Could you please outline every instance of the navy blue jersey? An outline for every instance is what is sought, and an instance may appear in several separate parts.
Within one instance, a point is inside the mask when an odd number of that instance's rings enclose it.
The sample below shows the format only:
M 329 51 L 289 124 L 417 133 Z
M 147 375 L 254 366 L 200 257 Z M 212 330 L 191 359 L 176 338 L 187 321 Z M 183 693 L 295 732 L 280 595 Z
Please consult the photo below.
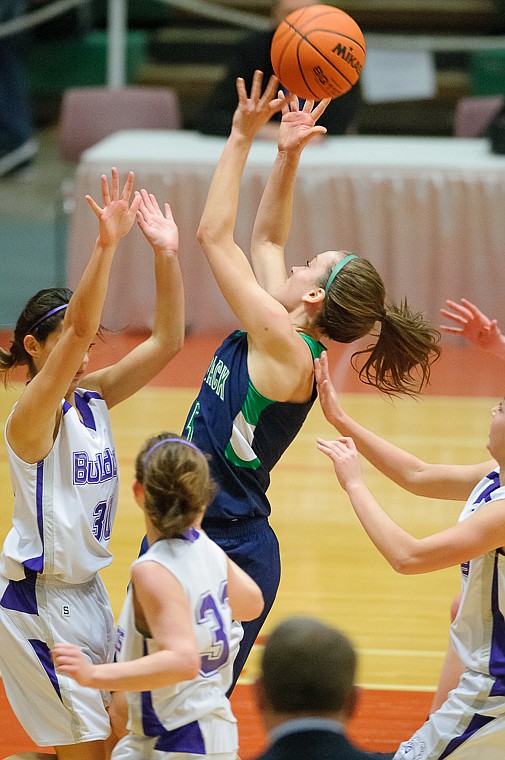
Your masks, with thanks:
M 259 393 L 250 380 L 247 363 L 248 353 L 248 337 L 246 332 L 237 330 L 227 337 L 217 350 L 204 378 L 199 394 L 192 406 L 182 434 L 211 456 L 211 472 L 221 490 L 206 511 L 206 520 L 230 520 L 238 518 L 269 517 L 270 505 L 266 495 L 270 480 L 270 472 L 300 430 L 317 396 L 315 383 L 310 401 L 303 403 L 272 401 Z M 325 348 L 321 343 L 304 334 L 300 334 L 308 345 L 314 358 L 319 357 Z

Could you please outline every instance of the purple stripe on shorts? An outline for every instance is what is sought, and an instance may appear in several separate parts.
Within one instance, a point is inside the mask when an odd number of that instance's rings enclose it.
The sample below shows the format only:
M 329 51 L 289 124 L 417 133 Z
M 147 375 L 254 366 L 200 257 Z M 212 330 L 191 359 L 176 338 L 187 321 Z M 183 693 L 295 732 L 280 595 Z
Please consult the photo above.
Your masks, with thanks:
M 170 731 L 164 731 L 153 748 L 158 751 L 197 754 L 206 755 L 205 746 L 198 720 Z
M 61 701 L 61 695 L 58 680 L 49 648 L 45 642 L 37 639 L 30 639 L 28 640 L 32 647 Z
M 494 717 L 480 715 L 476 713 L 465 730 L 460 736 L 456 737 L 450 741 L 443 753 L 439 756 L 439 760 L 442 760 L 451 754 L 481 728 L 493 720 L 494 720 Z
M 6 609 L 10 609 L 29 614 L 38 615 L 38 608 L 35 590 L 35 586 L 37 574 L 34 572 L 29 572 L 24 580 L 18 581 L 9 580 L 7 587 L 0 601 L 0 606 Z

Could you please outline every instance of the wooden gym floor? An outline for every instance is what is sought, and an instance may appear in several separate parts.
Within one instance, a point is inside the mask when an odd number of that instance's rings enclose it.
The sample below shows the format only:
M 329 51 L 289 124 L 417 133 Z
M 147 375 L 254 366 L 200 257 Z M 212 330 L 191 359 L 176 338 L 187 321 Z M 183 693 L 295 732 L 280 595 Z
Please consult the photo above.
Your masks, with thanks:
M 360 707 L 350 726 L 350 736 L 365 749 L 387 752 L 395 749 L 426 717 L 447 645 L 449 605 L 459 586 L 458 568 L 420 576 L 403 577 L 395 574 L 367 539 L 335 478 L 329 461 L 315 450 L 315 435 L 334 435 L 316 403 L 302 431 L 274 471 L 269 494 L 272 505 L 272 523 L 280 540 L 283 572 L 279 594 L 263 633 L 290 614 L 312 614 L 343 629 L 354 641 L 360 654 L 359 682 L 363 689 Z M 359 383 L 349 365 L 349 347 L 332 347 L 330 354 L 332 373 L 346 409 L 375 432 L 427 460 L 460 463 L 482 461 L 489 457 L 485 448 L 491 406 L 504 395 L 503 364 L 495 358 L 443 338 L 443 357 L 433 366 L 432 385 L 419 400 L 388 400 Z M 111 412 L 122 476 L 120 506 L 111 545 L 115 560 L 103 574 L 116 615 L 123 601 L 129 566 L 137 554 L 144 524 L 130 494 L 135 452 L 147 436 L 164 429 L 179 433 L 197 387 L 222 336 L 189 336 L 182 352 L 151 385 Z M 366 479 L 377 498 L 398 523 L 418 537 L 442 529 L 456 521 L 462 504 L 440 501 L 426 501 L 406 493 L 365 464 Z M 251 758 L 264 744 L 264 734 L 254 704 L 252 686 L 262 645 L 258 642 L 232 699 L 238 717 L 242 758 Z M 29 751 L 33 746 L 16 722 L 0 690 L 0 757 L 15 751 Z M 96 346 L 93 359 L 97 367 L 114 361 L 142 336 L 115 334 Z M 10 528 L 12 498 L 4 446 L 0 447 L 0 497 L 4 506 L 0 516 L 0 540 Z M 0 394 L 0 421 L 2 425 L 20 390 L 18 386 Z M 8 345 L 8 334 L 1 335 L 1 345 Z

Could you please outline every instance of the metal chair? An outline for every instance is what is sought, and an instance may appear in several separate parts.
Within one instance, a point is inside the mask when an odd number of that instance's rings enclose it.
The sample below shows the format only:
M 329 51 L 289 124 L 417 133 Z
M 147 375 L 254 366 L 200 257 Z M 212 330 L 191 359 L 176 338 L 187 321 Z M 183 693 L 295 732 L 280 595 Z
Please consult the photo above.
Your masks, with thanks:
M 182 127 L 178 96 L 176 92 L 170 88 L 129 86 L 116 89 L 104 87 L 71 88 L 65 91 L 62 101 L 58 133 L 58 142 L 60 154 L 65 161 L 77 162 L 84 150 L 114 132 L 126 129 L 178 129 Z

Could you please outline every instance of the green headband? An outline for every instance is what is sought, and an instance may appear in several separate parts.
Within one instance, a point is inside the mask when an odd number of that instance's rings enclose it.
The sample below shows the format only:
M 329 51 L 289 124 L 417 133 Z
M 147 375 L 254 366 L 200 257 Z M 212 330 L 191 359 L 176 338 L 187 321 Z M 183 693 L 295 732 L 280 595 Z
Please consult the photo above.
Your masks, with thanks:
M 352 259 L 357 258 L 357 254 L 348 254 L 335 265 L 332 270 L 325 286 L 325 294 L 328 294 L 329 289 L 339 271 Z

